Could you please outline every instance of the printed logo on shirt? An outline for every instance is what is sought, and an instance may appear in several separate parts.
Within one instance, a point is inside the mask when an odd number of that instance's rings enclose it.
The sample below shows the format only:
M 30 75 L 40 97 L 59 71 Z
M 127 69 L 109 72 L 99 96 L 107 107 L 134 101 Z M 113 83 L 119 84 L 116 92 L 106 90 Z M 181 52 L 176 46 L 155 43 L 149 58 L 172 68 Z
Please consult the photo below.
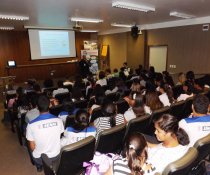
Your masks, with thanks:
M 202 131 L 210 131 L 210 126 L 203 126 L 202 129 Z
M 49 123 L 46 123 L 42 125 L 43 128 L 47 128 L 57 126 L 58 125 L 57 122 L 53 122 Z

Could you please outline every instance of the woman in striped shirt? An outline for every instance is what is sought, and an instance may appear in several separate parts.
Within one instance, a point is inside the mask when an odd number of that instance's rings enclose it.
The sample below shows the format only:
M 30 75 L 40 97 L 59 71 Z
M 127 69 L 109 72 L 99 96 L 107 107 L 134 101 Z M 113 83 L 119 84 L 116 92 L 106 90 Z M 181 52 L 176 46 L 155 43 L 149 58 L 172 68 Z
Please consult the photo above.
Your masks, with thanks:
M 106 102 L 102 105 L 102 109 L 103 117 L 100 117 L 95 120 L 94 121 L 94 125 L 96 128 L 97 129 L 96 134 L 96 140 L 98 137 L 99 133 L 103 131 L 104 130 L 109 129 L 117 125 L 121 124 L 125 122 L 124 117 L 123 115 L 119 114 L 117 114 L 117 112 L 115 104 L 112 102 Z

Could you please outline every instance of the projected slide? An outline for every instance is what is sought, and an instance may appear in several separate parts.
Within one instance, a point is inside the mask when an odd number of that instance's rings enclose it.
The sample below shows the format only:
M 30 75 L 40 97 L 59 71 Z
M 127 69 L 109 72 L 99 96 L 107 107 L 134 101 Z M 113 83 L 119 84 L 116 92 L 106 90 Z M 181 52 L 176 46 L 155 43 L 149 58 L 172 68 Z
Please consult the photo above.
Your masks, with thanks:
M 39 31 L 40 48 L 41 52 L 41 56 L 49 56 L 64 55 L 62 56 L 68 55 L 70 54 L 69 45 L 69 39 L 68 32 L 62 31 L 61 32 L 57 31 Z
M 74 31 L 66 30 L 44 30 L 30 29 L 28 30 L 29 34 L 29 38 L 31 53 L 31 60 L 46 59 L 61 58 L 72 57 L 76 57 L 75 38 L 75 33 Z

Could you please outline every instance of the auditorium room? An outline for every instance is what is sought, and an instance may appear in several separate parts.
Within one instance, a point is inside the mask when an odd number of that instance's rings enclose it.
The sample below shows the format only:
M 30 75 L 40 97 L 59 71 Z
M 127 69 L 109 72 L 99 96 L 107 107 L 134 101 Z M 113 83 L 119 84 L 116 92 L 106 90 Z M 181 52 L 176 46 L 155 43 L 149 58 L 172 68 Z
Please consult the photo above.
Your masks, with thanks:
M 210 33 L 209 29 L 210 19 L 210 1 L 206 0 L 90 0 L 62 0 L 58 1 L 50 0 L 1 0 L 0 11 L 0 146 L 0 167 L 2 175 L 206 175 L 210 174 Z

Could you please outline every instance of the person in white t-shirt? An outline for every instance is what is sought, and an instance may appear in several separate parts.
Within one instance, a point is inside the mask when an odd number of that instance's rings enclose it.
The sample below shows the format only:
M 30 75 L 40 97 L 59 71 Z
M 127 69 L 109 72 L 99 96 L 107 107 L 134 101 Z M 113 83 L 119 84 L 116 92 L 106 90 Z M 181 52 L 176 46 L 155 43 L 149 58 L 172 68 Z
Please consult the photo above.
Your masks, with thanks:
M 32 152 L 32 155 L 36 166 L 38 171 L 42 171 L 42 165 L 41 154 L 45 154 L 52 160 L 53 160 L 57 159 L 60 152 L 61 147 L 60 144 L 60 137 L 63 132 L 64 132 L 64 128 L 62 120 L 55 116 L 49 113 L 49 109 L 50 101 L 46 96 L 42 95 L 38 98 L 37 104 L 40 114 L 37 118 L 31 121 L 27 126 L 26 137 L 29 142 L 29 146 Z
M 183 85 L 182 89 L 183 87 L 183 93 L 181 93 L 179 97 L 178 96 L 177 101 L 181 101 L 185 100 L 190 97 L 193 97 L 194 93 L 193 95 L 193 88 L 191 84 L 190 85 L 188 81 L 186 81 Z
M 100 84 L 102 86 L 106 86 L 107 85 L 107 81 L 105 76 L 105 72 L 104 71 L 100 71 L 99 74 L 99 78 L 97 82 L 96 80 L 96 84 Z
M 194 97 L 192 107 L 193 115 L 188 118 L 183 119 L 179 122 L 179 126 L 184 129 L 185 129 L 188 135 L 189 135 L 190 143 L 190 144 L 188 145 L 193 146 L 196 141 L 210 134 L 210 115 L 208 114 L 209 104 L 209 100 L 205 95 L 199 94 Z
M 148 143 L 149 147 L 148 152 L 148 162 L 152 164 L 155 168 L 155 172 L 162 173 L 165 167 L 172 162 L 176 161 L 177 160 L 183 156 L 187 151 L 188 150 L 189 138 L 185 131 L 181 128 L 179 128 L 178 124 L 178 120 L 174 116 L 167 114 L 163 114 L 159 119 L 155 121 L 154 126 L 155 124 L 155 134 L 157 138 L 161 143 L 159 144 L 152 144 Z
M 171 88 L 168 84 L 161 83 L 159 87 L 159 93 L 160 91 L 161 95 L 159 95 L 159 98 L 161 102 L 162 102 L 164 106 L 170 106 L 173 102 L 174 101 L 173 96 L 173 92 Z
M 52 96 L 54 97 L 58 94 L 70 92 L 69 91 L 67 88 L 63 88 L 63 81 L 59 80 L 57 83 L 58 87 L 58 89 L 54 90 Z
M 74 143 L 83 139 L 89 136 L 94 136 L 95 138 L 96 132 L 96 128 L 92 126 L 89 126 L 89 114 L 84 110 L 81 109 L 77 111 L 74 120 L 74 122 L 71 126 L 67 127 L 64 133 L 64 137 L 61 140 L 61 145 L 62 147 L 69 144 Z

